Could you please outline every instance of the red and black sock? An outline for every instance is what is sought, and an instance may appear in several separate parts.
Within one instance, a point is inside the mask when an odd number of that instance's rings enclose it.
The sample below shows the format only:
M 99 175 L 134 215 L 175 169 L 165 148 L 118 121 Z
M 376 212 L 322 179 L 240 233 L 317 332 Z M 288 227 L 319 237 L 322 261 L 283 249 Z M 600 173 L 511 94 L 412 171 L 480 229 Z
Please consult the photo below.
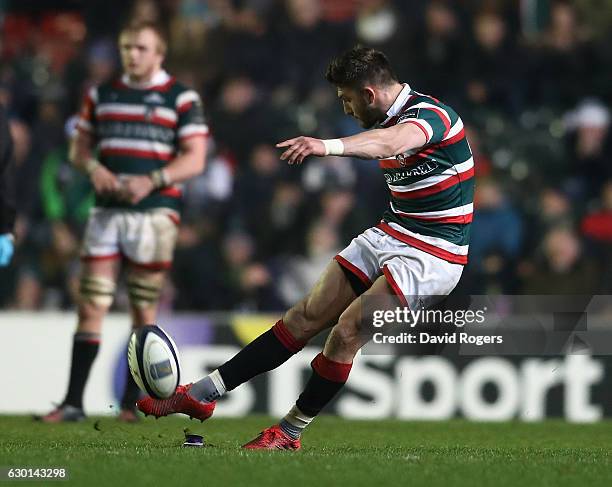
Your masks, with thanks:
M 305 342 L 299 341 L 295 339 L 280 319 L 273 327 L 250 343 L 231 359 L 219 367 L 218 370 L 228 391 L 232 390 L 241 384 L 260 374 L 277 368 L 305 346 Z
M 70 405 L 81 409 L 84 389 L 93 363 L 98 352 L 100 344 L 100 334 L 96 333 L 77 332 L 74 336 L 71 367 L 68 391 L 62 404 Z
M 312 417 L 316 416 L 333 398 L 344 385 L 348 379 L 352 365 L 352 363 L 342 363 L 333 361 L 327 358 L 323 353 L 319 353 L 311 362 L 312 374 L 306 386 L 296 402 L 296 406 L 305 414 Z

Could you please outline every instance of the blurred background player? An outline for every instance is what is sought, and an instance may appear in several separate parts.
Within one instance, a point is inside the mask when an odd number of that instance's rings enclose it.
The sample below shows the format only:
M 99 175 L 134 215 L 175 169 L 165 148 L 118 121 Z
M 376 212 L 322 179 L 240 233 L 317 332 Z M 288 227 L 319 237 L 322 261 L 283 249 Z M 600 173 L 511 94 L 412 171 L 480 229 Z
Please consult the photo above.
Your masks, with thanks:
M 126 26 L 119 35 L 119 47 L 124 73 L 121 78 L 91 89 L 86 95 L 77 127 L 78 131 L 71 144 L 70 157 L 73 164 L 88 175 L 96 193 L 96 204 L 90 213 L 82 247 L 77 329 L 74 338 L 69 384 L 66 396 L 58 408 L 41 419 L 46 422 L 76 421 L 84 418 L 82 399 L 85 385 L 99 347 L 102 321 L 112 303 L 121 262 L 127 264 L 126 277 L 133 328 L 155 322 L 158 300 L 167 270 L 171 265 L 178 230 L 181 183 L 201 173 L 205 163 L 207 126 L 204 121 L 199 94 L 179 83 L 161 67 L 167 47 L 160 29 L 153 23 L 141 21 Z M 136 421 L 135 404 L 139 391 L 128 370 L 119 419 L 127 422 Z
M 331 328 L 323 350 L 312 360 L 312 374 L 297 402 L 280 423 L 265 430 L 255 439 L 243 446 L 249 449 L 300 449 L 300 434 L 346 383 L 356 354 L 369 339 L 361 320 L 362 309 L 368 297 L 395 296 L 402 305 L 411 309 L 433 306 L 439 297 L 448 295 L 456 286 L 467 263 L 474 194 L 474 162 L 461 119 L 453 109 L 433 97 L 416 92 L 406 83 L 400 83 L 384 53 L 371 48 L 357 47 L 333 59 L 327 68 L 326 79 L 335 86 L 345 114 L 355 118 L 366 131 L 347 137 L 325 140 L 301 136 L 276 144 L 284 150 L 280 159 L 299 165 L 309 156 L 341 156 L 378 160 L 390 192 L 390 204 L 380 223 L 359 235 L 331 261 L 309 294 L 295 305 L 271 328 L 202 380 L 179 388 L 171 398 L 158 401 L 148 396 L 137 403 L 141 411 L 158 417 L 179 412 L 203 420 L 212 415 L 216 399 L 259 374 L 275 369 L 301 350 L 309 340 L 322 331 Z
M 14 251 L 12 231 L 15 219 L 15 191 L 14 176 L 13 145 L 8 123 L 6 108 L 0 103 L 0 268 L 9 265 Z

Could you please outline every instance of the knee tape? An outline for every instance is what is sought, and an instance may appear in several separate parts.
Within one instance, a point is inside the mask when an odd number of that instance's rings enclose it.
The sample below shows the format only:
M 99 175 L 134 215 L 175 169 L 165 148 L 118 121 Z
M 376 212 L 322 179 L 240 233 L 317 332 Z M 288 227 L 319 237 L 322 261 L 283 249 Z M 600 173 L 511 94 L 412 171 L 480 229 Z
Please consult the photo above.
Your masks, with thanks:
M 152 279 L 141 276 L 132 276 L 127 276 L 127 285 L 130 302 L 137 307 L 147 307 L 157 303 L 162 289 L 162 282 L 156 282 L 157 279 Z
M 109 308 L 112 303 L 117 284 L 111 279 L 105 277 L 93 275 L 86 275 L 81 277 L 80 281 L 79 294 L 81 300 L 96 305 Z

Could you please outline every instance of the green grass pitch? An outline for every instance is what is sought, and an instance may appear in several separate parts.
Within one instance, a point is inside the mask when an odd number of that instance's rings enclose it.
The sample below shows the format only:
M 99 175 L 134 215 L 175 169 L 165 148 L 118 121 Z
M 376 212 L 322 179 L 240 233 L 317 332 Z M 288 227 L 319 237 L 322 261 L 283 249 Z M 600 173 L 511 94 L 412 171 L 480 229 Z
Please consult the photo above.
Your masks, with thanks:
M 373 486 L 489 486 L 612 486 L 612 421 L 586 425 L 568 424 L 559 420 L 532 424 L 517 423 L 472 423 L 460 420 L 444 422 L 352 421 L 329 416 L 318 418 L 304 435 L 302 452 L 246 452 L 239 446 L 253 437 L 274 420 L 260 415 L 239 419 L 213 419 L 203 424 L 180 417 L 154 419 L 148 418 L 136 425 L 120 424 L 110 417 L 92 418 L 80 424 L 47 425 L 34 422 L 28 417 L 0 416 L 0 467 L 36 466 L 43 467 L 67 467 L 70 480 L 52 484 L 127 487 L 137 486 L 160 487 L 179 485 L 208 486 Z M 202 448 L 181 448 L 185 428 L 204 437 L 209 446 Z M 0 481 L 0 485 L 48 485 L 52 482 L 10 482 Z

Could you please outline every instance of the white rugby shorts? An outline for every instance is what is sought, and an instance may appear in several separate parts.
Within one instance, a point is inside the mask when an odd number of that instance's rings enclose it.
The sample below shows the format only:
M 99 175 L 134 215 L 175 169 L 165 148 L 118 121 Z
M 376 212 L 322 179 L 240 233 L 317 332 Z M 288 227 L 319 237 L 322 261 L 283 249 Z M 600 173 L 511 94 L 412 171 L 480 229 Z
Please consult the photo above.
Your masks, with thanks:
M 372 227 L 353 239 L 351 243 L 334 258 L 337 262 L 356 276 L 369 288 L 378 277 L 383 274 L 403 305 L 415 309 L 432 306 L 449 294 L 459 282 L 464 265 L 452 263 L 418 249 L 397 239 L 378 228 Z
M 93 208 L 90 212 L 81 249 L 81 258 L 85 261 L 125 258 L 130 264 L 150 270 L 160 270 L 170 268 L 172 261 L 173 253 L 178 233 L 179 216 L 175 211 L 165 208 L 158 208 L 145 211 L 132 211 L 123 209 L 107 208 Z

